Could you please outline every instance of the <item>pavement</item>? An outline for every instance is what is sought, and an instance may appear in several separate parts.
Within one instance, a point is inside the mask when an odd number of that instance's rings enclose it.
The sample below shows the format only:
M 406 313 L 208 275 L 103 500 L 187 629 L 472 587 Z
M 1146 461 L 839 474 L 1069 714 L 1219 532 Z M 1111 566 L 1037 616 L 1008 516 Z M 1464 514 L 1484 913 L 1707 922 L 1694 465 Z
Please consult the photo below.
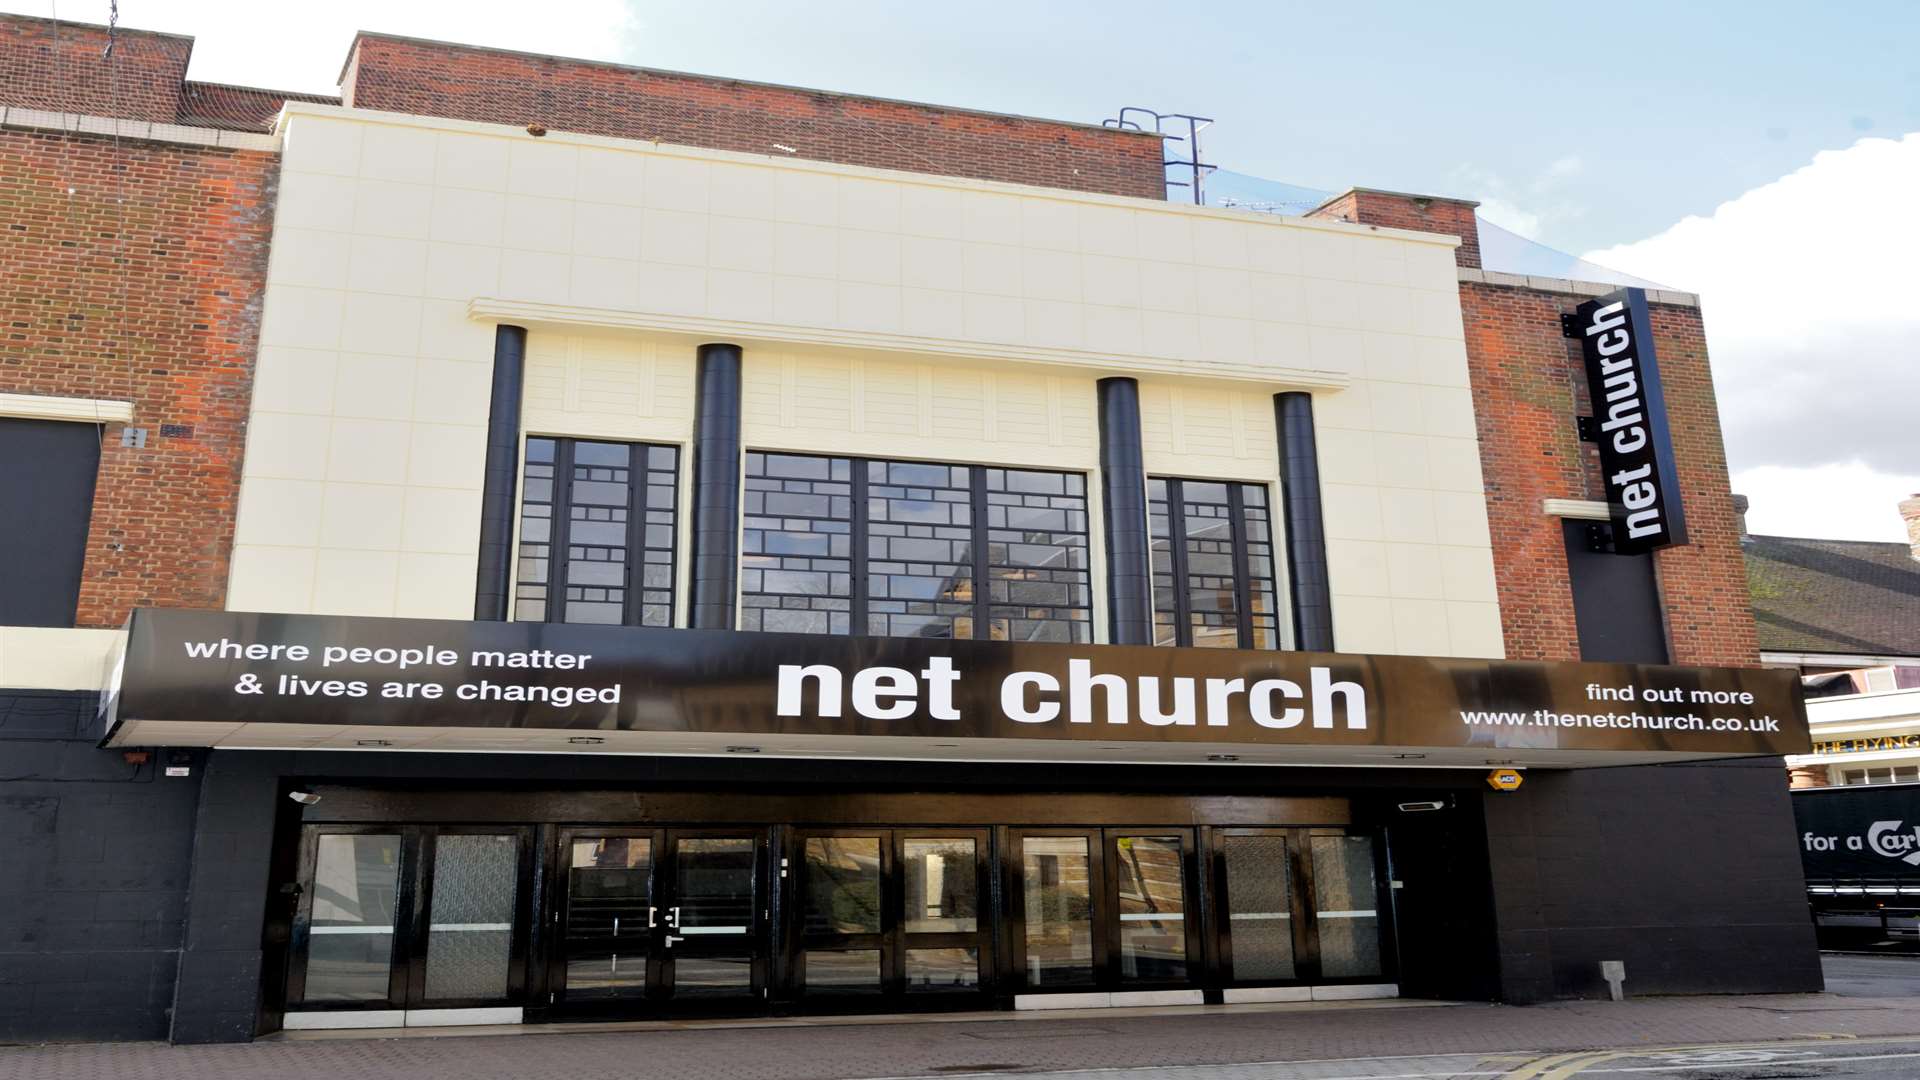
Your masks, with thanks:
M 683 1024 L 671 1028 L 383 1037 L 279 1038 L 239 1046 L 171 1047 L 156 1043 L 72 1044 L 0 1049 L 0 1080 L 360 1080 L 376 1076 L 421 1080 L 908 1080 L 1018 1076 L 1068 1080 L 1556 1080 L 1783 1080 L 1788 1077 L 1920 1078 L 1920 959 L 1829 957 L 1830 994 L 1566 1002 L 1528 1007 L 1400 1002 L 1112 1010 L 886 1022 L 864 1019 Z

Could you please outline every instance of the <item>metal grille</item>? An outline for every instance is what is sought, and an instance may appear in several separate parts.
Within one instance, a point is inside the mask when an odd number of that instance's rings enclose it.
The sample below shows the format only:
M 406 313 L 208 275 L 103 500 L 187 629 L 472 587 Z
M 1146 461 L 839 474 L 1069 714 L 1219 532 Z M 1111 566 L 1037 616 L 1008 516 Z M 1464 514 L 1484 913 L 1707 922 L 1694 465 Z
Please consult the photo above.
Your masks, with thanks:
M 669 626 L 673 623 L 678 450 L 673 447 L 567 439 L 529 438 L 526 446 L 515 617 L 527 621 Z
M 1270 510 L 1264 485 L 1150 477 L 1149 508 L 1152 550 L 1156 644 L 1201 647 L 1272 649 L 1280 647 Z
M 890 636 L 1079 642 L 1091 641 L 1091 587 L 1085 477 L 1072 473 L 755 452 L 747 454 L 742 573 L 741 627 L 750 630 Z
M 1091 641 L 1091 596 L 1086 479 L 1080 474 L 985 468 L 987 547 L 991 635 L 994 640 L 1069 642 Z
M 852 465 L 850 459 L 748 452 L 743 507 L 740 627 L 745 630 L 850 634 L 851 588 Z
M 922 463 L 867 461 L 866 536 L 867 633 L 877 637 L 976 638 L 975 617 L 973 468 Z

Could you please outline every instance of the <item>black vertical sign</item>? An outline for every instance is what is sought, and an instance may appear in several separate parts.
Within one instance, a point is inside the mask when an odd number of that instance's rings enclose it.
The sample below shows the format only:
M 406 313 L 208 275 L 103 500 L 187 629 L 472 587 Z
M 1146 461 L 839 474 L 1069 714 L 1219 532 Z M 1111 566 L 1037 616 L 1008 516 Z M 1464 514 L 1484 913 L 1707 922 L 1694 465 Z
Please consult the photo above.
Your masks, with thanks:
M 1628 288 L 1582 304 L 1576 310 L 1572 331 L 1581 341 L 1617 552 L 1640 553 L 1688 541 L 1662 385 L 1644 289 Z

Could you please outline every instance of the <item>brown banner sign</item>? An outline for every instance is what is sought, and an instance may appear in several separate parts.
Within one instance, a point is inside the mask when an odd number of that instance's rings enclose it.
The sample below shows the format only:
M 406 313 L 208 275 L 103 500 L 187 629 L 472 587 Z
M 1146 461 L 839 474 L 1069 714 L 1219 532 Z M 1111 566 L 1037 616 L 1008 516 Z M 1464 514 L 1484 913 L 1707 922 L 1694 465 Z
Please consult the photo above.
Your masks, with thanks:
M 531 623 L 488 623 L 143 609 L 132 617 L 125 659 L 102 702 L 108 725 L 218 722 L 703 733 L 1220 743 L 1254 746 L 1343 746 L 1662 751 L 1714 755 L 1806 753 L 1810 740 L 1792 671 L 1496 661 L 1393 656 L 774 634 Z

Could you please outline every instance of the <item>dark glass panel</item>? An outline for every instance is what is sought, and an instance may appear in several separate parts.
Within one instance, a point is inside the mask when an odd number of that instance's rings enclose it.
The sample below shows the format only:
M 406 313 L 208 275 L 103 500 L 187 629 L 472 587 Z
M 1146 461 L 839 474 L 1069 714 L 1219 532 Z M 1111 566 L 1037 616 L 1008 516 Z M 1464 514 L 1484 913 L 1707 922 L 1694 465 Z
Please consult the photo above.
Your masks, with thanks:
M 317 841 L 304 1002 L 375 1002 L 388 1000 L 398 888 L 400 837 L 396 835 L 320 835 Z

